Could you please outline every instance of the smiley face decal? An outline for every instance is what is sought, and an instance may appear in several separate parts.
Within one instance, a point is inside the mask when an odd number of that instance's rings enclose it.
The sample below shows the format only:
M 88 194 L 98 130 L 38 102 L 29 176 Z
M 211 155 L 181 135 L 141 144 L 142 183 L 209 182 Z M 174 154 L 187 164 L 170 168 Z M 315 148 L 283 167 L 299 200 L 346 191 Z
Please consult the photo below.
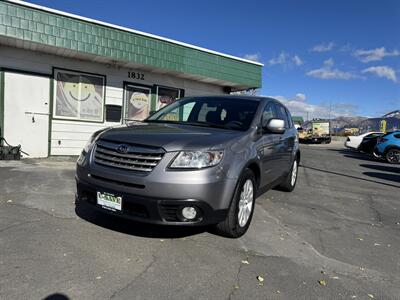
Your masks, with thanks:
M 56 115 L 61 116 L 84 119 L 91 120 L 102 120 L 102 104 L 104 101 L 104 78 L 97 76 L 59 72 L 57 74 Z
M 64 90 L 70 97 L 72 99 L 76 101 L 87 101 L 90 97 L 96 93 L 95 86 L 91 83 L 89 79 L 84 77 L 81 77 L 80 87 L 79 84 L 75 82 L 65 82 L 64 85 Z

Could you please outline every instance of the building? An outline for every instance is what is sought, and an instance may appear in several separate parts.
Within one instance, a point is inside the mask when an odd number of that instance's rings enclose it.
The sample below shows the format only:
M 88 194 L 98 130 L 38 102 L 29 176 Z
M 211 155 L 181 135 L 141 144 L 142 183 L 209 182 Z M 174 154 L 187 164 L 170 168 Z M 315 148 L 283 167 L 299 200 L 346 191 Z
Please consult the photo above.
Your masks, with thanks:
M 297 128 L 301 127 L 304 122 L 304 120 L 302 116 L 292 116 L 292 119 L 296 127 Z
M 122 124 L 129 120 L 142 120 L 155 110 L 183 96 L 221 94 L 261 87 L 262 64 L 157 36 L 16 0 L 0 1 L 0 133 L 10 144 L 19 145 L 32 157 L 45 157 L 49 155 L 78 155 L 92 132 L 107 126 Z

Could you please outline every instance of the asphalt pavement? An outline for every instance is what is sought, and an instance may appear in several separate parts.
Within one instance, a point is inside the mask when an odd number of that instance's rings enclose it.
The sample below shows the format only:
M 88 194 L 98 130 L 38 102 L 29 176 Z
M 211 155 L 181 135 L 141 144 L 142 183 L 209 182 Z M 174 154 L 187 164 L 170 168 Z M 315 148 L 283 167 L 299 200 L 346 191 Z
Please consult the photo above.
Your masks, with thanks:
M 302 146 L 302 159 L 296 191 L 289 193 L 272 190 L 258 198 L 254 218 L 248 233 L 240 239 L 228 239 L 216 235 L 207 228 L 192 229 L 141 224 L 82 209 L 75 211 L 74 198 L 74 158 L 60 158 L 0 162 L 0 299 L 119 299 L 400 299 L 400 166 L 393 166 L 344 149 L 341 144 Z

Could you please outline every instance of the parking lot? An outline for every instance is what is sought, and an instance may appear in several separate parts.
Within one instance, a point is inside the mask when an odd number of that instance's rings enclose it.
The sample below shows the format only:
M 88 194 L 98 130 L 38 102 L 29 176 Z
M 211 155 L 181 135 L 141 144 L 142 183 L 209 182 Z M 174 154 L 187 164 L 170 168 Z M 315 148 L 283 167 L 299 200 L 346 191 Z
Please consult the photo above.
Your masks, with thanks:
M 274 299 L 400 299 L 400 167 L 372 160 L 363 155 L 343 149 L 342 144 L 302 146 L 302 158 L 297 188 L 292 194 L 273 190 L 258 198 L 253 222 L 247 234 L 239 239 L 227 239 L 215 235 L 206 228 L 193 229 L 144 225 L 85 210 L 74 211 L 74 159 L 63 158 L 0 162 L 0 299 L 40 299 L 59 293 L 70 299 Z

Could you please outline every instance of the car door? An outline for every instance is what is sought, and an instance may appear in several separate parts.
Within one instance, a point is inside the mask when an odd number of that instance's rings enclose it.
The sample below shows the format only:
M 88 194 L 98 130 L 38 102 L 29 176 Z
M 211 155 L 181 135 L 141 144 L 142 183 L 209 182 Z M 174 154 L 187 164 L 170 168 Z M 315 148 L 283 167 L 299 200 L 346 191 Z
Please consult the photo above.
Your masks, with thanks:
M 278 153 L 279 134 L 267 132 L 263 130 L 262 135 L 257 144 L 257 150 L 261 163 L 262 174 L 261 179 L 261 186 L 264 186 L 278 179 L 279 175 L 278 164 Z M 261 126 L 265 127 L 268 122 L 270 118 L 277 118 L 277 113 L 273 101 L 268 101 L 264 107 L 261 119 Z
M 293 124 L 290 113 L 288 111 L 284 106 L 279 103 L 274 103 L 277 113 L 278 118 L 284 120 L 286 129 L 283 134 L 279 135 L 277 143 L 277 160 L 278 168 L 280 176 L 284 175 L 286 173 L 290 170 L 291 164 L 292 155 L 294 150 L 296 136 L 293 132 L 294 125 Z

